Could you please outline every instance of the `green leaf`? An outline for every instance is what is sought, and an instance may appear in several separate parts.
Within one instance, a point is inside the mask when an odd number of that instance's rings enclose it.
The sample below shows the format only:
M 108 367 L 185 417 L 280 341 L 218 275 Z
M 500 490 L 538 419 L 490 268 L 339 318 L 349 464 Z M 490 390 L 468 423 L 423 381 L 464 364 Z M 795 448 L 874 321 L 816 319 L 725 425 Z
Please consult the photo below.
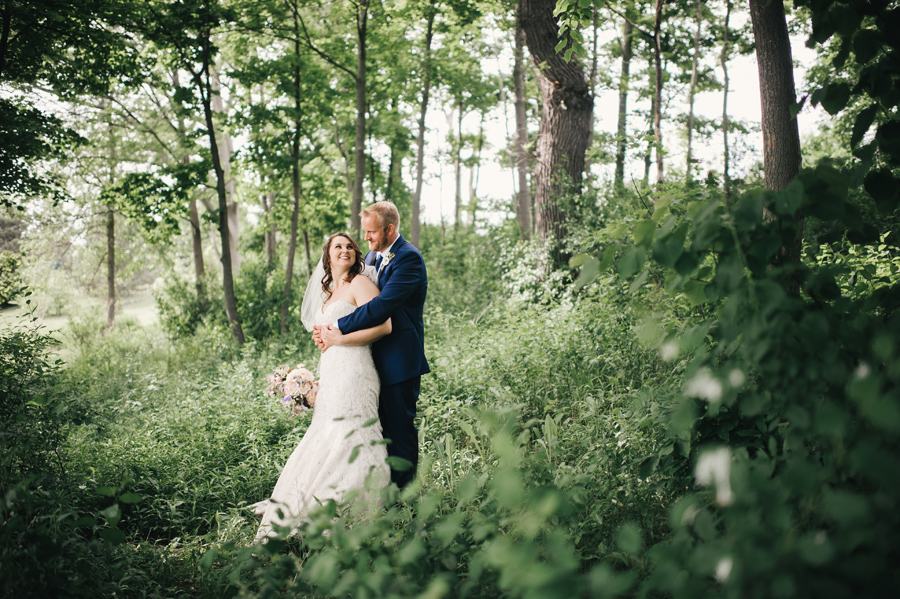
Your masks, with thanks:
M 793 103 L 789 106 L 789 110 L 792 118 L 796 118 L 796 117 L 802 109 L 806 102 L 809 97 L 808 94 L 801 99 L 799 103 Z
M 829 84 L 825 85 L 826 93 L 822 99 L 822 105 L 829 114 L 835 115 L 842 110 L 847 104 L 850 98 L 850 86 L 846 83 Z
M 115 504 L 100 512 L 107 520 L 111 526 L 115 527 L 121 519 L 121 510 L 118 504 Z
M 408 460 L 395 456 L 387 456 L 386 462 L 390 468 L 396 471 L 404 471 L 412 469 L 412 463 Z
M 641 247 L 631 247 L 626 253 L 617 263 L 617 269 L 621 277 L 626 279 L 631 277 L 641 269 L 646 259 L 646 250 Z
M 647 219 L 641 221 L 635 226 L 633 234 L 634 240 L 634 244 L 640 246 L 649 247 L 653 239 L 654 233 L 656 230 L 656 224 L 651 220 Z
M 861 29 L 853 36 L 852 47 L 854 53 L 859 64 L 865 64 L 870 62 L 877 55 L 881 48 L 881 35 L 877 30 L 867 29 Z
M 603 255 L 598 268 L 599 268 L 600 272 L 604 272 L 609 269 L 615 256 L 617 249 L 616 245 L 610 245 L 604 249 Z
M 352 448 L 351 453 L 348 459 L 348 464 L 352 464 L 358 457 L 362 447 L 362 444 L 358 444 Z
M 778 192 L 775 198 L 775 207 L 779 215 L 784 216 L 794 216 L 800 208 L 802 204 L 804 196 L 804 189 L 803 185 L 799 180 L 795 179 L 784 189 Z
M 104 486 L 94 489 L 97 494 L 110 497 L 114 497 L 117 491 L 117 487 L 107 486 Z
M 639 552 L 641 547 L 642 541 L 641 531 L 634 523 L 626 522 L 618 532 L 616 538 L 618 547 L 624 552 L 630 554 L 635 554 Z
M 861 141 L 870 128 L 874 120 L 877 113 L 877 105 L 873 104 L 860 112 L 857 116 L 852 129 L 851 140 L 851 147 L 856 147 Z
M 202 557 L 198 561 L 198 566 L 200 570 L 207 571 L 211 569 L 218 555 L 219 551 L 217 547 L 212 547 L 204 553 Z
M 708 300 L 706 296 L 706 284 L 696 280 L 689 280 L 684 286 L 682 292 L 692 306 L 700 305 L 706 303 Z
M 123 531 L 117 528 L 105 528 L 100 531 L 100 535 L 103 540 L 112 545 L 120 545 L 126 543 L 126 538 Z
M 684 244 L 688 228 L 688 223 L 682 223 L 670 234 L 661 239 L 657 235 L 657 239 L 652 246 L 652 250 L 654 259 L 661 264 L 670 268 L 674 268 L 676 263 L 681 256 L 684 250 Z
M 567 42 L 567 38 L 563 38 L 563 39 L 559 41 L 559 43 L 555 46 L 554 51 L 557 54 L 565 48 Z
M 119 497 L 119 501 L 123 503 L 130 504 L 134 504 L 139 502 L 143 500 L 143 498 L 140 494 L 134 493 L 124 493 Z
M 580 289 L 594 281 L 599 274 L 599 270 L 600 262 L 595 258 L 587 255 L 583 262 L 584 262 L 578 277 L 574 284 L 577 289 Z
M 900 184 L 889 169 L 883 169 L 871 171 L 865 176 L 864 187 L 865 189 L 875 201 L 878 208 L 882 213 L 888 213 L 892 210 L 896 203 L 900 192 Z

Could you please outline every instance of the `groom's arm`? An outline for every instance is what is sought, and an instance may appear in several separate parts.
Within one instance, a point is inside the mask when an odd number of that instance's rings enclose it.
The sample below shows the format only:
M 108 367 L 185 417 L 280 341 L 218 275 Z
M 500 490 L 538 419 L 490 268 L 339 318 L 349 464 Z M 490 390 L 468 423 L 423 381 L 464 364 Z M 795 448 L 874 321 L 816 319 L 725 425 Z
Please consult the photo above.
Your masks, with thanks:
M 337 325 L 341 332 L 345 334 L 379 325 L 393 315 L 407 300 L 412 294 L 418 290 L 427 279 L 424 262 L 420 254 L 410 251 L 401 256 L 394 257 L 397 261 L 390 278 L 385 284 L 381 291 L 380 295 L 356 309 L 353 313 L 338 320 Z

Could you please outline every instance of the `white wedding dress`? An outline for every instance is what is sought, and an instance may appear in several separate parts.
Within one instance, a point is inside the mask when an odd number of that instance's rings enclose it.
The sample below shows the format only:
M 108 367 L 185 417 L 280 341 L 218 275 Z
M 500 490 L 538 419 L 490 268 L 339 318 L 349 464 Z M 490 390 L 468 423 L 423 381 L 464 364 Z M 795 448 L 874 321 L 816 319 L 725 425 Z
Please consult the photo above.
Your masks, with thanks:
M 367 477 L 373 476 L 371 489 L 379 489 L 390 484 L 390 471 L 386 463 L 387 453 L 383 440 L 381 423 L 377 421 L 380 384 L 369 346 L 334 346 L 321 354 L 319 365 L 320 386 L 309 428 L 287 461 L 269 499 L 256 505 L 256 512 L 263 516 L 256 538 L 257 542 L 273 534 L 272 523 L 297 527 L 307 512 L 330 499 L 341 502 L 349 491 L 365 489 Z M 331 324 L 354 311 L 357 307 L 343 300 L 337 300 L 323 307 L 316 317 L 317 325 Z M 363 492 L 356 500 L 375 504 L 377 497 L 372 497 Z M 374 419 L 374 424 L 365 425 Z

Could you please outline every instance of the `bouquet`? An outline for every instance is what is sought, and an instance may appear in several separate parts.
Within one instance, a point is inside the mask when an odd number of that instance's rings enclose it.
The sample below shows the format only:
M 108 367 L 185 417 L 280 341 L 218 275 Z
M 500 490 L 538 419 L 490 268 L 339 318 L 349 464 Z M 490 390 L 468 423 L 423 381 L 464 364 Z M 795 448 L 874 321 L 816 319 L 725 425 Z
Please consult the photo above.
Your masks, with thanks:
M 292 369 L 288 365 L 280 366 L 271 374 L 265 378 L 269 385 L 265 391 L 271 396 L 280 399 L 284 407 L 291 410 L 291 416 L 297 416 L 313 407 L 319 388 L 319 384 L 312 373 L 302 364 Z

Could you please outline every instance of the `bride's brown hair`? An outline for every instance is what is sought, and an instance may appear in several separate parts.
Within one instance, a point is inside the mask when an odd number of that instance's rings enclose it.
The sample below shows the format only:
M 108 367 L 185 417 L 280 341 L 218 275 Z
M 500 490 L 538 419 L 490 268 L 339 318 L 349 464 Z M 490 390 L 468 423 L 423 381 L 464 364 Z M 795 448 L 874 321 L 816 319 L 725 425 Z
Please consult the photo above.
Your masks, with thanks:
M 350 282 L 357 274 L 361 274 L 365 268 L 364 259 L 359 246 L 353 238 L 347 232 L 338 232 L 330 236 L 324 245 L 322 261 L 325 273 L 322 279 L 322 288 L 326 296 L 325 302 L 331 298 L 333 291 L 332 286 L 334 282 L 331 271 L 330 249 L 333 239 L 337 237 L 343 237 L 347 239 L 350 245 L 355 252 L 356 258 L 354 262 L 350 267 L 346 276 L 347 281 Z

